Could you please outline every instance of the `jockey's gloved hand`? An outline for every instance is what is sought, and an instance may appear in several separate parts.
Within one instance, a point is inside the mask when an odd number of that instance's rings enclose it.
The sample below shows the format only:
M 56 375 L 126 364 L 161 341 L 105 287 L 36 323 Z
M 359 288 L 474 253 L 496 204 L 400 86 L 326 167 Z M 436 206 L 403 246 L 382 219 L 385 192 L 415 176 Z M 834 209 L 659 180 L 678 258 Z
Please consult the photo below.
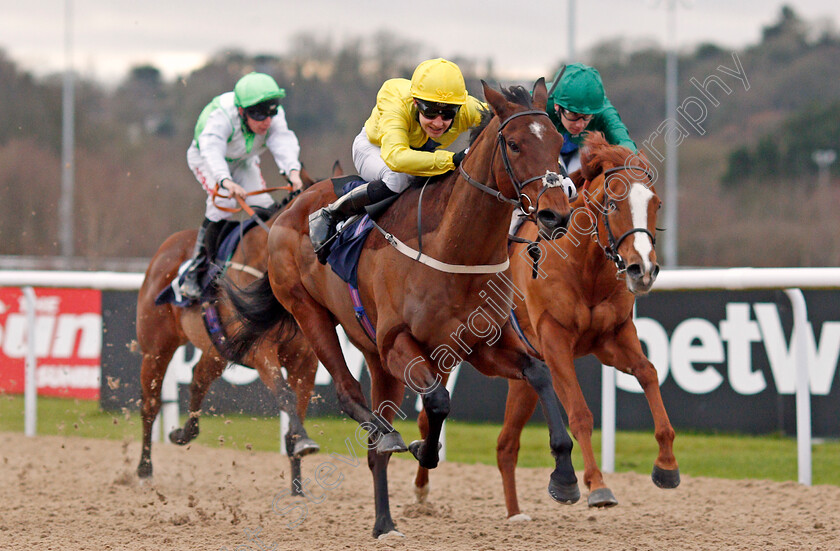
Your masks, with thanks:
M 452 159 L 454 164 L 456 168 L 460 165 L 464 158 L 466 154 L 466 149 L 461 151 L 454 154 Z
M 576 187 L 573 181 L 568 177 L 564 177 L 561 182 L 564 191 L 567 195 L 570 201 L 574 200 L 577 196 L 577 192 Z

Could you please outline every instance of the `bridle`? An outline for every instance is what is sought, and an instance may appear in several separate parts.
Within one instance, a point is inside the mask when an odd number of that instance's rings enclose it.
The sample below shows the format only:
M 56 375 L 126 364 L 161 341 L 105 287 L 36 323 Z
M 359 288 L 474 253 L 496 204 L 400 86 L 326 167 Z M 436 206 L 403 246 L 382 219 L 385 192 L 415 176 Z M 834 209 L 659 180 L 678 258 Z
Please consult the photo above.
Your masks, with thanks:
M 527 110 L 512 114 L 500 124 L 497 134 L 498 147 L 494 149 L 494 153 L 500 150 L 504 167 L 518 198 L 514 199 L 505 196 L 499 189 L 494 189 L 473 179 L 466 171 L 463 162 L 459 167 L 460 174 L 466 181 L 478 189 L 495 197 L 499 200 L 513 205 L 520 208 L 526 214 L 526 218 L 535 221 L 533 214 L 536 210 L 536 205 L 533 205 L 529 197 L 522 192 L 523 188 L 532 182 L 538 180 L 543 180 L 543 186 L 538 196 L 537 203 L 544 192 L 548 189 L 562 185 L 562 178 L 558 173 L 547 170 L 545 174 L 533 176 L 521 182 L 515 176 L 508 154 L 508 146 L 503 131 L 507 124 L 516 118 L 523 116 L 539 115 L 549 117 L 545 110 Z M 523 200 L 527 198 L 528 206 L 526 207 Z
M 525 186 L 537 180 L 543 180 L 543 187 L 538 196 L 537 202 L 546 189 L 562 186 L 562 179 L 557 173 L 546 170 L 545 174 L 531 177 L 521 182 L 515 176 L 507 152 L 507 142 L 503 133 L 505 126 L 516 117 L 536 115 L 549 117 L 544 110 L 527 110 L 512 114 L 501 123 L 497 135 L 497 147 L 494 147 L 490 163 L 491 168 L 497 151 L 501 151 L 502 159 L 506 172 L 515 190 L 517 198 L 513 199 L 506 196 L 498 189 L 494 189 L 470 177 L 466 171 L 462 162 L 459 167 L 460 174 L 466 181 L 480 190 L 493 196 L 502 201 L 520 208 L 531 220 L 536 221 L 534 215 L 536 208 L 522 191 Z M 445 263 L 428 256 L 422 252 L 422 228 L 421 217 L 424 186 L 418 197 L 418 250 L 411 248 L 373 221 L 374 226 L 397 251 L 421 263 L 443 272 L 461 274 L 477 274 L 498 273 L 509 268 L 509 258 L 502 263 L 491 265 L 458 265 Z M 528 208 L 523 203 L 523 198 L 528 199 Z
M 604 200 L 600 210 L 607 236 L 607 245 L 601 244 L 596 227 L 595 236 L 596 240 L 603 250 L 607 258 L 615 264 L 618 271 L 619 276 L 626 271 L 626 263 L 617 250 L 626 238 L 635 233 L 644 233 L 650 237 L 653 248 L 655 249 L 656 240 L 655 235 L 646 228 L 635 227 L 625 232 L 616 239 L 610 226 L 609 219 L 609 214 L 615 210 L 615 199 L 606 200 L 609 195 L 609 187 L 610 177 L 619 171 L 632 171 L 644 173 L 652 183 L 653 177 L 650 171 L 640 166 L 623 165 L 603 171 L 604 181 Z M 587 197 L 586 193 L 582 193 L 584 200 L 588 205 L 592 204 Z

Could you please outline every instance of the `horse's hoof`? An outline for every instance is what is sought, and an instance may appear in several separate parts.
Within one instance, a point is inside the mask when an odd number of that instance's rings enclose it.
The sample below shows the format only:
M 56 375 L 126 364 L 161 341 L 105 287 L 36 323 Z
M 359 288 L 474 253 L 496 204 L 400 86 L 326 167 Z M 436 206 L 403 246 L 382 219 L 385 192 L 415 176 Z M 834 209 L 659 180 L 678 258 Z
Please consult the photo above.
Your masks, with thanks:
M 421 487 L 417 486 L 414 487 L 415 496 L 416 496 L 417 503 L 424 503 L 428 496 L 430 491 L 428 482 L 427 484 Z
M 172 443 L 183 446 L 189 443 L 196 437 L 198 433 L 197 431 L 193 434 L 189 434 L 182 428 L 172 430 L 169 434 L 169 438 Z
M 421 467 L 428 469 L 433 469 L 437 467 L 439 460 L 439 456 L 437 453 L 433 460 L 425 462 L 422 458 L 425 450 L 425 440 L 415 440 L 409 444 L 408 448 L 418 461 Z M 437 451 L 439 452 L 442 447 L 442 443 L 438 441 L 438 446 Z
M 577 483 L 567 484 L 557 482 L 553 479 L 551 479 L 548 488 L 548 492 L 552 499 L 560 503 L 570 505 L 576 503 L 580 498 L 580 491 Z
M 150 463 L 141 462 L 137 469 L 137 474 L 140 479 L 147 479 L 152 477 L 152 470 L 153 472 L 152 464 Z
M 380 534 L 377 536 L 375 536 L 377 540 L 384 540 L 390 537 L 400 537 L 404 538 L 406 536 L 397 530 L 392 530 L 388 532 Z
M 383 435 L 379 440 L 376 446 L 376 452 L 382 454 L 386 453 L 403 452 L 407 451 L 408 449 L 402 437 L 397 431 L 394 431 Z
M 298 458 L 311 454 L 316 453 L 320 450 L 319 445 L 313 440 L 309 438 L 301 438 L 294 444 L 292 456 Z
M 507 522 L 512 523 L 523 522 L 527 522 L 532 520 L 529 515 L 522 513 L 518 513 L 520 514 L 513 515 L 507 518 Z
M 651 477 L 653 482 L 657 487 L 665 489 L 672 489 L 678 487 L 680 483 L 680 478 L 679 469 L 670 470 L 659 468 L 658 466 L 654 465 Z
M 600 488 L 591 492 L 588 498 L 588 507 L 594 507 L 607 508 L 617 506 L 618 502 L 613 493 L 609 488 Z

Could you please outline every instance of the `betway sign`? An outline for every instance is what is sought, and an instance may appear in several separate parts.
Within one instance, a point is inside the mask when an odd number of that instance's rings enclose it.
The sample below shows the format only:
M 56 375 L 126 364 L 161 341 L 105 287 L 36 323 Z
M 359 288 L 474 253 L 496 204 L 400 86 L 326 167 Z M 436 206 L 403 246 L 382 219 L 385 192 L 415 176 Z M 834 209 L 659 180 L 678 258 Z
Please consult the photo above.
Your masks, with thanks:
M 666 408 L 675 427 L 760 433 L 781 431 L 795 433 L 794 383 L 795 375 L 790 304 L 782 292 L 765 291 L 743 292 L 704 291 L 700 292 L 656 292 L 638 300 L 636 326 L 645 351 L 657 369 Z M 835 382 L 840 354 L 840 291 L 811 291 L 805 293 L 810 320 L 807 341 L 812 396 L 813 428 L 815 436 L 840 436 L 840 390 Z M 507 385 L 504 380 L 487 378 L 470 369 L 458 369 L 452 392 L 452 419 L 501 422 L 504 412 Z M 205 405 L 218 411 L 233 410 L 261 413 L 277 411 L 272 399 L 252 370 L 237 368 L 216 384 Z M 620 373 L 617 382 L 617 428 L 651 430 L 652 422 L 647 403 L 634 377 Z M 125 350 L 124 341 L 107 346 L 103 361 L 103 380 L 108 374 L 132 386 L 131 393 L 124 399 L 113 395 L 114 391 L 103 386 L 103 406 L 109 409 L 139 397 L 139 357 L 131 356 L 121 359 L 108 357 Z M 578 376 L 597 424 L 600 420 L 600 365 L 592 356 L 576 361 Z M 339 414 L 329 376 L 322 366 L 315 381 L 318 398 L 310 408 L 310 415 Z M 181 386 L 181 408 L 186 411 L 188 373 L 197 356 L 195 351 L 181 352 L 172 360 Z M 107 340 L 120 334 L 108 328 L 118 322 L 123 333 L 133 321 L 133 309 L 118 321 L 110 322 L 108 311 L 118 312 L 119 308 L 107 308 L 105 318 Z M 345 352 L 352 370 L 367 388 L 368 374 L 358 366 L 359 357 L 350 346 Z M 406 414 L 414 415 L 415 396 L 408 392 L 401 408 Z
M 734 302 L 726 305 L 724 318 L 715 324 L 704 318 L 689 318 L 678 323 L 669 337 L 663 326 L 656 320 L 649 318 L 636 318 L 638 337 L 646 347 L 649 359 L 657 368 L 660 385 L 670 376 L 681 389 L 692 394 L 708 394 L 727 384 L 740 395 L 753 395 L 768 389 L 768 376 L 753 362 L 753 346 L 759 342 L 769 365 L 773 386 L 779 394 L 794 394 L 795 388 L 794 339 L 788 338 L 782 324 L 778 306 L 772 303 L 751 303 Z M 828 395 L 834 380 L 840 356 L 840 322 L 824 322 L 818 344 L 815 337 L 812 324 L 808 323 L 807 341 L 808 361 L 811 383 L 811 394 Z M 617 378 L 617 387 L 628 392 L 643 392 L 632 375 L 620 373 Z

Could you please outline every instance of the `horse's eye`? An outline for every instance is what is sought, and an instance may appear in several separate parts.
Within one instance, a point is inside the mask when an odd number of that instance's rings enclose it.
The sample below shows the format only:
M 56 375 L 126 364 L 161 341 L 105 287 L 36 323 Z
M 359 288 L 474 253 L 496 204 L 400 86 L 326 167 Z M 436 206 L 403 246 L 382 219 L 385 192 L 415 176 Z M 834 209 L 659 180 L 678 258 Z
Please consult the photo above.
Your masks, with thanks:
M 514 140 L 509 140 L 507 143 L 508 147 L 512 152 L 517 153 L 520 151 L 519 147 Z

